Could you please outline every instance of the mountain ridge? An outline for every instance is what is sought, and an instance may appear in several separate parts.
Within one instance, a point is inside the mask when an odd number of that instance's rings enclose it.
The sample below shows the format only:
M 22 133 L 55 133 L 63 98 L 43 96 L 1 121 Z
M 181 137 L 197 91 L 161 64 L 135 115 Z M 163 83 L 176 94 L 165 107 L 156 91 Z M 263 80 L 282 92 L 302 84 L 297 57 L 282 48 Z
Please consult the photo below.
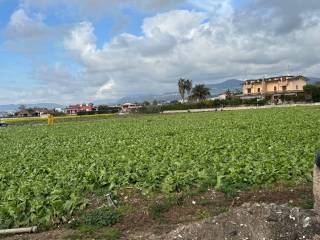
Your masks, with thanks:
M 0 105 L 0 112 L 13 112 L 18 110 L 21 105 L 25 106 L 25 108 L 36 108 L 34 107 L 43 108 L 51 109 L 60 108 L 64 108 L 65 106 L 60 104 L 52 103 L 35 103 L 31 104 L 6 104 Z
M 153 100 L 168 102 L 173 101 L 177 101 L 181 99 L 180 95 L 177 90 L 177 92 L 168 92 L 160 94 L 156 94 L 134 95 L 123 97 L 115 101 L 110 102 L 106 100 L 94 101 L 95 105 L 104 104 L 112 105 L 117 104 L 122 104 L 126 102 L 134 102 L 155 101 Z M 215 96 L 222 92 L 227 90 L 231 90 L 242 89 L 241 85 L 244 81 L 237 79 L 231 79 L 216 83 L 204 83 L 210 90 L 212 96 Z M 65 106 L 60 104 L 52 103 L 35 103 L 33 104 L 12 104 L 0 105 L 0 112 L 13 112 L 19 109 L 20 105 L 25 105 L 26 108 L 31 108 L 36 107 L 52 109 L 57 108 L 64 108 Z M 317 82 L 320 82 L 320 78 L 314 77 L 307 77 L 309 80 L 308 84 L 313 84 Z

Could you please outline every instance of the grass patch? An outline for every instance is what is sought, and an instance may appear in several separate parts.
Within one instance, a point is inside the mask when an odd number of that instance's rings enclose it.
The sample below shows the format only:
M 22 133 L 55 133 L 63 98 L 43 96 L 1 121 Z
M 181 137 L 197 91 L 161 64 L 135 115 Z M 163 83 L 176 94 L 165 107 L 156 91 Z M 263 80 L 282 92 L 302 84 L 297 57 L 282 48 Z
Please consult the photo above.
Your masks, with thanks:
M 80 220 L 76 219 L 74 219 L 70 221 L 67 225 L 68 228 L 73 229 L 78 229 L 79 228 L 81 224 Z
M 109 228 L 107 229 L 96 239 L 101 240 L 118 240 L 120 238 L 121 234 L 119 230 L 117 229 Z
M 216 208 L 217 215 L 228 212 L 230 209 L 227 207 L 220 207 Z
M 111 117 L 116 115 L 114 114 L 98 114 L 94 115 L 69 116 L 55 117 L 53 122 L 58 123 L 71 121 L 78 120 L 88 120 L 101 119 Z M 20 118 L 4 120 L 2 121 L 4 122 L 11 125 L 15 125 L 32 124 L 47 123 L 48 119 L 49 118 L 31 117 L 28 117 L 24 118 Z
M 134 212 L 137 210 L 134 207 L 128 204 L 124 204 L 119 206 L 118 206 L 117 210 L 120 215 L 123 216 Z
M 314 205 L 314 199 L 306 198 L 308 197 L 303 197 L 302 199 L 296 202 L 290 203 L 289 202 L 289 206 L 293 207 L 297 207 L 303 209 L 313 209 Z
M 105 226 L 110 226 L 115 224 L 120 220 L 121 216 L 121 215 L 118 210 L 108 207 L 104 207 L 102 208 L 96 209 L 88 213 L 84 216 L 84 222 L 88 225 L 96 226 L 100 227 Z
M 208 211 L 203 209 L 198 209 L 200 210 L 197 210 L 196 214 L 198 219 L 203 220 L 201 219 L 206 219 L 210 217 L 211 217 L 211 215 Z
M 98 228 L 97 226 L 82 224 L 78 227 L 79 232 L 83 234 L 89 234 L 91 235 L 97 232 Z
M 178 196 L 172 196 L 164 200 L 155 202 L 150 204 L 148 207 L 148 211 L 150 215 L 154 218 L 159 218 L 161 217 L 163 213 L 168 212 L 171 208 L 175 206 L 179 206 L 183 204 L 184 200 L 184 196 L 180 195 Z
M 160 218 L 162 214 L 168 211 L 173 205 L 167 202 L 156 202 L 149 205 L 148 210 L 149 214 L 154 218 Z

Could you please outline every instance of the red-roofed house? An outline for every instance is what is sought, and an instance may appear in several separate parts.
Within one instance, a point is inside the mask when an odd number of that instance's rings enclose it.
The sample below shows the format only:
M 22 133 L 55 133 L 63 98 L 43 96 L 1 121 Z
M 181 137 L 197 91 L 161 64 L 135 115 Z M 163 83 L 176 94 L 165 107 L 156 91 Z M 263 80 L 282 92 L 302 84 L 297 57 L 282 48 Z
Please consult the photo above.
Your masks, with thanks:
M 71 105 L 65 109 L 65 113 L 69 115 L 76 115 L 80 112 L 91 112 L 95 110 L 93 109 L 95 109 L 93 104 L 79 104 L 75 105 Z
M 124 112 L 128 112 L 136 110 L 142 107 L 143 106 L 133 103 L 126 103 L 122 105 L 122 111 Z

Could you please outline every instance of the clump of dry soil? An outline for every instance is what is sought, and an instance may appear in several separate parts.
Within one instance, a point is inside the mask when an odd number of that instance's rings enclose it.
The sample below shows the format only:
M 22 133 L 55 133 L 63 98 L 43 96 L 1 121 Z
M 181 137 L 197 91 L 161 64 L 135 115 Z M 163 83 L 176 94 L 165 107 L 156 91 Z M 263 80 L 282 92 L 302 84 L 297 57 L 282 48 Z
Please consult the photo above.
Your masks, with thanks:
M 189 240 L 265 240 L 313 240 L 320 239 L 318 235 L 320 232 L 320 217 L 311 210 L 302 210 L 298 208 L 291 208 L 287 205 L 266 204 L 252 203 L 246 203 L 240 207 L 234 208 L 230 212 L 222 214 L 213 218 L 186 225 L 182 225 L 167 234 L 157 236 L 153 234 L 148 234 L 137 236 L 130 236 L 129 239 L 162 240 L 172 240 L 176 239 Z

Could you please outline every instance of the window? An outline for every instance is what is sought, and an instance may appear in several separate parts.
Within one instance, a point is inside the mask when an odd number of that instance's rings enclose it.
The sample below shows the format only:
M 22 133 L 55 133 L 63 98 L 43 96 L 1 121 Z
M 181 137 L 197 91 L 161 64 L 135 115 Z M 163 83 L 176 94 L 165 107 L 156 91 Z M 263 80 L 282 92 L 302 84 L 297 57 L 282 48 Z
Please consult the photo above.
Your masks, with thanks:
M 274 91 L 277 91 L 277 87 L 275 85 L 274 87 Z
M 287 87 L 286 86 L 282 86 L 282 91 L 286 91 L 287 89 Z
M 259 88 L 257 90 L 259 94 L 261 91 L 261 89 Z
M 247 90 L 249 95 L 250 93 L 251 95 L 251 88 L 249 88 Z
M 296 90 L 300 89 L 299 88 L 297 84 L 296 86 Z

